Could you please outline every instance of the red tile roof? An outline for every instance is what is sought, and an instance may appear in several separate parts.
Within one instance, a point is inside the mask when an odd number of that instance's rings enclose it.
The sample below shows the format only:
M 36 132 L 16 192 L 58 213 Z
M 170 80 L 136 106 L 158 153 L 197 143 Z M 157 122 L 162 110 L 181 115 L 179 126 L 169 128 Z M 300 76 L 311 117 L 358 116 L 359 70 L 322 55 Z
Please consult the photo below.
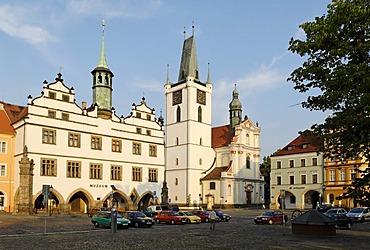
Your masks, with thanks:
M 225 126 L 221 126 L 212 128 L 212 148 L 216 148 L 228 146 L 230 144 L 233 137 L 233 133 L 231 132 L 229 126 L 227 125 L 223 125 Z
M 225 166 L 227 167 L 218 167 L 214 168 L 211 172 L 201 179 L 204 180 L 213 180 L 220 179 L 221 177 L 221 172 L 225 172 L 228 168 L 230 166 Z
M 24 106 L 21 106 L 7 103 L 1 102 L 0 103 L 4 105 L 4 109 L 9 118 L 11 123 L 12 123 L 27 115 L 28 113 L 28 108 Z
M 272 156 L 277 156 L 295 154 L 305 153 L 312 152 L 318 152 L 319 148 L 321 142 L 319 137 L 314 137 L 309 135 L 301 134 L 291 142 L 282 149 L 274 153 Z
M 5 111 L 5 110 L 0 109 L 0 133 L 4 133 L 7 134 L 11 133 L 11 134 L 15 133 L 15 131 L 13 127 L 11 126 L 10 121 Z

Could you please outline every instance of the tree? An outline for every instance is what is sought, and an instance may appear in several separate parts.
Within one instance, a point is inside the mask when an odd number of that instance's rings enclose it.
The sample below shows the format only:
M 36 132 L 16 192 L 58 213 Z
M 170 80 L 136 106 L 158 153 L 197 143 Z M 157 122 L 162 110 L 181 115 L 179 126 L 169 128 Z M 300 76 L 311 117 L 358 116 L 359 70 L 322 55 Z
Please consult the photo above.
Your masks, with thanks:
M 328 6 L 327 14 L 320 17 L 316 17 L 314 21 L 304 23 L 299 26 L 305 32 L 306 36 L 304 40 L 291 38 L 288 49 L 306 59 L 303 65 L 292 72 L 288 80 L 295 84 L 294 89 L 300 92 L 310 94 L 301 106 L 311 110 L 329 111 L 333 114 L 326 118 L 324 123 L 311 125 L 312 133 L 321 135 L 326 145 L 321 149 L 326 157 L 344 160 L 364 157 L 367 168 L 361 173 L 363 178 L 359 178 L 354 181 L 353 186 L 347 190 L 347 195 L 357 200 L 361 200 L 366 204 L 370 204 L 370 195 L 368 187 L 370 182 L 370 170 L 369 166 L 370 152 L 370 0 L 334 0 Z
M 260 165 L 260 172 L 262 176 L 263 176 L 265 181 L 264 188 L 265 191 L 264 194 L 265 203 L 269 203 L 270 199 L 270 180 L 271 164 L 271 160 L 269 156 L 265 156 L 263 157 L 263 161 Z

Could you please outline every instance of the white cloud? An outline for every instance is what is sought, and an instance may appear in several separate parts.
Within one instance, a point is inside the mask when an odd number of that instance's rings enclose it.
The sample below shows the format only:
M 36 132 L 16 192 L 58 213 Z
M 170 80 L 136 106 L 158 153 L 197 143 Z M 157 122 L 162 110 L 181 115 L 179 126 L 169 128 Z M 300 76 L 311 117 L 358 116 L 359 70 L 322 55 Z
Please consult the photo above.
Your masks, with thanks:
M 28 24 L 26 20 L 28 14 L 35 11 L 25 7 L 6 5 L 2 5 L 4 6 L 0 6 L 0 30 L 12 37 L 17 37 L 23 39 L 29 43 L 34 44 L 39 44 L 44 43 L 52 39 L 47 30 L 44 29 L 39 26 L 35 25 Z
M 96 15 L 106 18 L 115 17 L 121 17 L 142 18 L 146 18 L 153 15 L 159 8 L 162 4 L 162 0 L 119 0 L 115 1 L 97 0 L 69 0 L 67 3 L 67 8 L 69 12 L 78 14 L 89 15 L 89 16 Z

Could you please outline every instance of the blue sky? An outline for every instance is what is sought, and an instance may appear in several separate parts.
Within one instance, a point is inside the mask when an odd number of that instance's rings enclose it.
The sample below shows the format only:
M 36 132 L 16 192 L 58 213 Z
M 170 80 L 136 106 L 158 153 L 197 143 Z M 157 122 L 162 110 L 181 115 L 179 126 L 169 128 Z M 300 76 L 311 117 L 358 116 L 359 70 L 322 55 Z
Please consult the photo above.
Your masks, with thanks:
M 248 116 L 254 123 L 258 122 L 262 130 L 260 144 L 262 151 L 261 156 L 266 156 L 283 147 L 297 136 L 299 131 L 305 130 L 315 123 L 322 123 L 326 115 L 320 111 L 312 112 L 297 105 L 307 97 L 293 90 L 293 83 L 286 81 L 290 73 L 302 64 L 303 59 L 287 50 L 290 37 L 303 38 L 304 34 L 298 26 L 326 13 L 329 0 L 238 0 L 234 1 L 216 0 L 189 0 L 185 1 L 167 0 L 4 0 L 0 1 L 0 57 L 2 62 L 0 68 L 0 100 L 19 105 L 26 105 L 29 93 L 34 97 L 40 95 L 43 81 L 53 82 L 60 68 L 66 85 L 75 89 L 77 102 L 87 101 L 91 105 L 92 95 L 92 77 L 90 73 L 97 65 L 99 59 L 101 43 L 101 25 L 103 18 L 106 22 L 105 37 L 107 61 L 110 68 L 115 75 L 113 82 L 113 104 L 118 115 L 128 116 L 133 102 L 138 104 L 144 95 L 149 106 L 155 108 L 158 116 L 165 106 L 163 86 L 166 80 L 167 63 L 169 66 L 170 80 L 174 83 L 177 79 L 185 27 L 187 38 L 192 32 L 191 28 L 193 20 L 201 81 L 206 81 L 208 64 L 210 63 L 211 80 L 213 84 L 213 95 L 212 120 L 213 126 L 228 125 L 228 106 L 236 82 L 243 106 L 243 114 Z

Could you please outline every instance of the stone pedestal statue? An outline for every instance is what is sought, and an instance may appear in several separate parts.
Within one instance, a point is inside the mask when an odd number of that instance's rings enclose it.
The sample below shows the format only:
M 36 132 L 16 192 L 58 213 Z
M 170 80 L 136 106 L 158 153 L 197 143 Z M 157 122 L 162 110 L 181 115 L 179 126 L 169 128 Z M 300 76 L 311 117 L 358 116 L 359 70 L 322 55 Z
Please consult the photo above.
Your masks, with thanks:
M 20 174 L 19 199 L 18 209 L 18 213 L 30 215 L 34 214 L 33 206 L 32 202 L 33 192 L 33 179 L 34 161 L 29 159 L 28 156 L 28 151 L 27 146 L 24 146 L 23 155 L 20 161 L 19 162 Z

